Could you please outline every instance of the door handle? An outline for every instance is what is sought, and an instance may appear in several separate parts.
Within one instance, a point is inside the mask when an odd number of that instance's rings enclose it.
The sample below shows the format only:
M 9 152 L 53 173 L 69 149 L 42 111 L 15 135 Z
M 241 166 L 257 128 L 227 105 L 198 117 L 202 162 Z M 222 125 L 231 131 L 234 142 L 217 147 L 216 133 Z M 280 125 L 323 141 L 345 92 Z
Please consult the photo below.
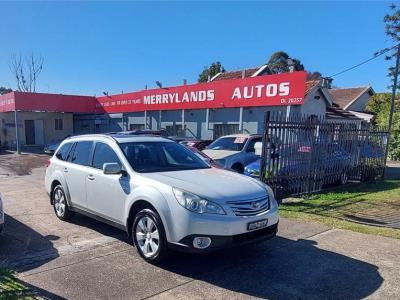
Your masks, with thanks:
M 89 175 L 86 177 L 90 180 L 94 180 L 96 178 L 94 176 L 90 174 L 91 175 Z
M 63 168 L 63 172 L 66 173 L 68 173 L 68 169 L 67 168 Z

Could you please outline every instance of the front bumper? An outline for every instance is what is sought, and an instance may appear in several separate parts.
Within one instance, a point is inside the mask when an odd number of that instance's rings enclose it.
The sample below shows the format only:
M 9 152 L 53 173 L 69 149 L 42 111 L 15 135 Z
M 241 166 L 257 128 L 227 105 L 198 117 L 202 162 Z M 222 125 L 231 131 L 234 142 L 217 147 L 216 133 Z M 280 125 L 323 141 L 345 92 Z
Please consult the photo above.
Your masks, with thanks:
M 225 236 L 207 235 L 207 237 L 211 238 L 211 242 L 210 246 L 204 249 L 195 248 L 193 245 L 193 239 L 196 237 L 201 237 L 206 235 L 189 235 L 185 237 L 178 243 L 169 243 L 168 245 L 171 250 L 174 250 L 192 253 L 206 253 L 228 248 L 242 246 L 250 243 L 254 243 L 259 242 L 270 239 L 276 236 L 278 229 L 278 222 L 265 228 L 236 235 L 230 236 Z

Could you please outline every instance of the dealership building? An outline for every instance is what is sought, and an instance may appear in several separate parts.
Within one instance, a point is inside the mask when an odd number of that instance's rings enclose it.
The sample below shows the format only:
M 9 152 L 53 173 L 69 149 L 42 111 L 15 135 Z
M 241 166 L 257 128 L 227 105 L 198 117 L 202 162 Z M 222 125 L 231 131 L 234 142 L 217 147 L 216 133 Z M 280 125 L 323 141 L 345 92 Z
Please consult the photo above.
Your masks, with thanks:
M 15 124 L 18 124 L 18 141 L 26 147 L 41 147 L 46 144 L 73 134 L 100 133 L 141 129 L 166 130 L 169 135 L 178 135 L 203 139 L 214 139 L 222 135 L 239 132 L 252 133 L 262 133 L 264 126 L 264 116 L 266 111 L 284 114 L 288 116 L 296 114 L 325 118 L 329 120 L 359 122 L 371 117 L 363 113 L 367 101 L 374 92 L 371 87 L 347 89 L 330 89 L 330 82 L 326 79 L 306 81 L 306 72 L 296 72 L 271 75 L 266 65 L 256 68 L 217 74 L 206 83 L 158 88 L 101 97 L 14 92 L 0 96 L 0 146 L 14 148 L 16 144 L 16 136 Z

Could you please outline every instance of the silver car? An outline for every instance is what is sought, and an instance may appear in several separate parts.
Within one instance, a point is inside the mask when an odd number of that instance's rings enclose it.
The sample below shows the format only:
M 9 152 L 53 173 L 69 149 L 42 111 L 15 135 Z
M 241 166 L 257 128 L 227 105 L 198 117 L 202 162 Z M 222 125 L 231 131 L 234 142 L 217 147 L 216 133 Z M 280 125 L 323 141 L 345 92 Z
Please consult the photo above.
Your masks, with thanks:
M 184 146 L 165 138 L 150 136 L 115 135 L 89 135 L 69 138 L 64 141 L 50 160 L 46 171 L 45 186 L 57 217 L 62 220 L 68 220 L 76 211 L 125 230 L 136 246 L 138 252 L 146 261 L 159 262 L 170 249 L 175 249 L 200 253 L 240 244 L 250 241 L 274 237 L 278 227 L 278 206 L 271 189 L 263 183 L 243 175 L 212 167 Z
M 231 169 L 239 173 L 243 174 L 245 166 L 256 160 L 260 157 L 255 150 L 255 144 L 262 142 L 262 136 L 255 134 L 235 134 L 221 137 L 216 140 L 207 147 L 203 152 L 214 160 L 218 162 L 227 169 Z

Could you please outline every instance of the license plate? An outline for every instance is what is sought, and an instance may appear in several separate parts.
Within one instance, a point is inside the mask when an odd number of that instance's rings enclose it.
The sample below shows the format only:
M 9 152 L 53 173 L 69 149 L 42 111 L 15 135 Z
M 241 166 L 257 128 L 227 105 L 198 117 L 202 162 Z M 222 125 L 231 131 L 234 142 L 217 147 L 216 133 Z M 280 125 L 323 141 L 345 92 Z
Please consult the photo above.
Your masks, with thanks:
M 268 223 L 268 219 L 263 219 L 265 220 L 261 220 L 253 222 L 247 224 L 247 230 L 250 231 L 260 229 L 266 227 Z

